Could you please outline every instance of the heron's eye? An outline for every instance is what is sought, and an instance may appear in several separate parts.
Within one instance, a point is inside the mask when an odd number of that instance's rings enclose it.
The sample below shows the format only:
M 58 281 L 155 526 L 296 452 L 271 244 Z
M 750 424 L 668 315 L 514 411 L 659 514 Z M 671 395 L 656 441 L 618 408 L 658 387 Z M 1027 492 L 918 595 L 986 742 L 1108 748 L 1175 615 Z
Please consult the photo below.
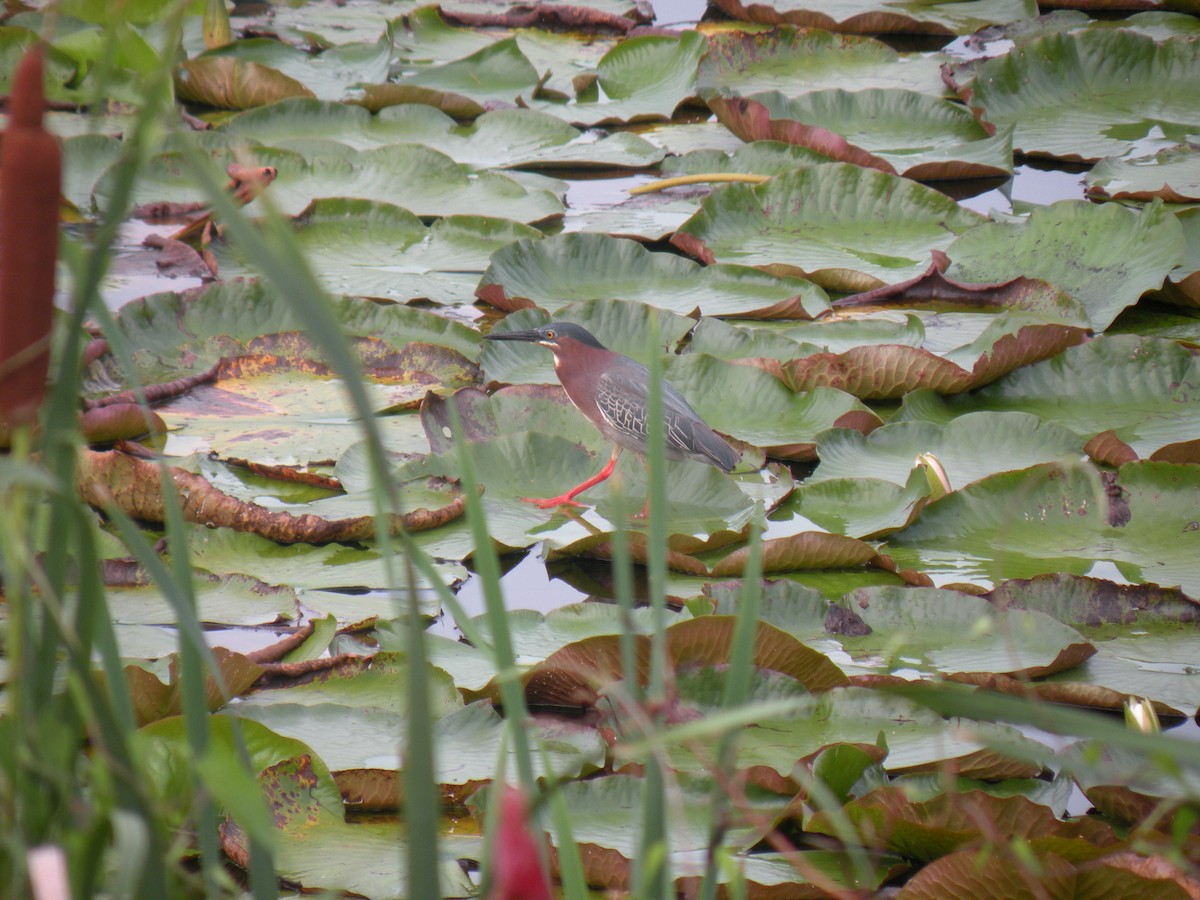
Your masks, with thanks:
M 554 340 L 556 337 L 556 332 L 551 329 L 547 329 L 544 333 L 546 339 L 550 340 Z

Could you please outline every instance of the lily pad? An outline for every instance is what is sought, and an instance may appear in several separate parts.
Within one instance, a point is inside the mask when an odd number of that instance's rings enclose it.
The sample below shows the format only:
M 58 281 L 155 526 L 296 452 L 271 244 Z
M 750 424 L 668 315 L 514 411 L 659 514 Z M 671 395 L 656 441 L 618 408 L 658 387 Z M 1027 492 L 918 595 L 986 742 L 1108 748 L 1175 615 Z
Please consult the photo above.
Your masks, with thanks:
M 271 587 L 247 576 L 232 575 L 219 578 L 213 575 L 206 579 L 198 578 L 195 591 L 195 616 L 200 622 L 234 625 L 269 624 L 277 621 L 299 618 L 296 591 L 282 586 Z M 177 624 L 179 614 L 155 586 L 110 588 L 106 592 L 106 601 L 114 622 L 137 624 Z
M 872 630 L 867 636 L 839 638 L 855 664 L 907 677 L 926 677 L 935 673 L 950 677 L 968 673 L 993 672 L 1024 679 L 1039 678 L 1072 669 L 1096 654 L 1096 648 L 1078 632 L 1045 613 L 1028 610 L 998 610 L 983 598 L 935 588 L 906 588 L 878 587 L 859 589 L 844 598 L 850 609 Z
M 474 177 L 447 156 L 435 150 L 411 144 L 390 145 L 359 153 L 344 145 L 326 142 L 309 154 L 260 146 L 250 151 L 255 164 L 277 168 L 279 176 L 266 195 L 247 206 L 247 215 L 261 215 L 266 203 L 289 216 L 299 216 L 316 198 L 343 197 L 398 203 L 418 214 L 430 217 L 457 214 L 475 214 L 483 205 L 504 213 L 509 218 L 531 222 L 560 217 L 564 209 L 558 196 L 543 186 L 529 189 L 506 174 L 484 173 Z M 139 204 L 204 202 L 208 199 L 201 189 L 183 178 L 182 154 L 170 152 L 152 158 L 143 168 L 133 196 Z M 238 162 L 239 152 L 233 149 L 211 150 L 215 179 L 229 162 Z M 95 190 L 97 203 L 108 203 L 116 175 L 110 170 L 98 183 Z
M 211 57 L 184 61 L 175 73 L 175 93 L 180 100 L 221 108 L 239 110 L 262 106 L 288 98 L 315 96 L 312 91 L 296 80 L 271 67 L 252 62 L 226 57 Z
M 404 30 L 396 29 L 397 61 L 406 72 L 416 72 L 464 58 L 499 40 L 515 37 L 519 50 L 541 76 L 540 91 L 574 95 L 573 77 L 591 71 L 600 59 L 616 42 L 617 38 L 600 34 L 527 28 L 508 30 L 489 28 L 485 30 L 457 26 L 447 23 L 436 6 L 425 6 L 408 14 L 403 18 Z
M 206 52 L 189 62 L 187 71 L 191 79 L 196 79 L 198 67 L 205 71 L 211 60 L 234 60 L 268 67 L 301 84 L 317 99 L 338 101 L 348 99 L 352 87 L 364 82 L 381 81 L 387 77 L 393 42 L 384 36 L 370 43 L 348 43 L 328 48 L 315 55 L 277 40 L 262 38 L 236 41 Z M 193 80 L 191 90 L 198 90 Z
M 953 571 L 958 580 L 1025 577 L 1053 571 L 1086 575 L 1098 561 L 1111 563 L 1128 578 L 1166 586 L 1177 586 L 1192 597 L 1200 594 L 1200 577 L 1193 562 L 1200 549 L 1200 532 L 1191 525 L 1200 493 L 1200 471 L 1194 466 L 1138 461 L 1122 467 L 1113 486 L 1107 486 L 1090 466 L 1039 465 L 1022 471 L 991 476 L 928 505 L 916 523 L 890 537 L 888 553 L 901 565 L 912 565 L 943 578 Z
M 311 341 L 301 336 L 303 324 L 288 300 L 266 282 L 230 282 L 215 284 L 198 292 L 154 294 L 125 305 L 116 318 L 117 327 L 130 348 L 143 384 L 206 371 L 223 357 L 248 355 L 254 352 L 284 352 L 296 358 L 320 361 L 323 357 Z M 424 310 L 396 305 L 380 305 L 339 297 L 329 301 L 347 335 L 358 341 L 365 361 L 399 351 L 411 343 L 439 345 L 470 359 L 478 359 L 478 337 L 474 329 Z
M 541 232 L 510 219 L 463 215 L 446 216 L 427 227 L 411 211 L 390 204 L 362 199 L 315 200 L 297 219 L 297 242 L 325 288 L 339 294 L 407 301 L 422 299 L 444 304 L 468 302 L 494 251 L 518 239 L 537 240 Z M 239 258 L 236 246 L 220 245 L 217 257 L 224 278 L 253 269 L 253 261 Z
M 1137 212 L 1115 204 L 1096 205 L 1083 201 L 1065 200 L 1033 211 L 1024 222 L 985 224 L 955 240 L 946 251 L 952 262 L 948 275 L 965 281 L 996 282 L 1021 276 L 1039 278 L 1062 287 L 1085 306 L 1095 331 L 1104 331 L 1124 308 L 1133 305 L 1144 292 L 1161 287 L 1168 273 L 1183 261 L 1186 244 L 1178 221 L 1159 202 Z
M 606 53 L 597 65 L 595 81 L 577 93 L 574 103 L 557 103 L 542 99 L 532 101 L 529 106 L 571 122 L 588 125 L 670 119 L 677 108 L 696 92 L 697 68 L 707 46 L 705 38 L 696 31 L 685 31 L 677 35 L 659 34 L 628 38 Z
M 707 101 L 722 123 L 745 141 L 776 140 L 809 148 L 834 160 L 852 163 L 917 180 L 934 180 L 999 177 L 1012 174 L 1011 130 L 992 135 L 966 110 L 938 97 L 890 88 L 869 88 L 853 91 L 838 88 L 822 91 L 809 91 L 796 98 L 774 91 L 734 97 L 712 96 Z
M 355 547 L 332 544 L 321 546 L 303 544 L 281 545 L 256 535 L 234 532 L 227 529 L 213 530 L 198 526 L 188 526 L 188 547 L 194 567 L 208 572 L 246 574 L 268 584 L 287 584 L 301 591 L 325 589 L 358 592 L 371 589 L 385 591 L 389 587 L 388 566 L 379 551 L 369 546 Z M 433 566 L 445 585 L 452 586 L 466 579 L 468 570 L 456 563 L 434 562 Z M 439 609 L 436 590 L 418 575 L 414 587 L 425 611 L 432 615 Z M 408 586 L 401 568 L 393 564 L 391 577 L 398 580 L 395 601 L 406 603 Z
M 928 453 L 936 457 L 947 477 L 951 491 L 998 472 L 1020 470 L 1041 463 L 1080 458 L 1083 440 L 1069 429 L 1027 413 L 1015 412 L 980 412 L 963 415 L 944 424 L 914 421 L 890 423 L 865 435 L 851 429 L 833 429 L 817 437 L 817 453 L 821 461 L 808 483 L 818 483 L 828 479 L 881 478 L 898 485 L 906 484 L 921 455 Z
M 1088 196 L 1098 199 L 1149 201 L 1157 197 L 1168 203 L 1182 203 L 1200 201 L 1200 148 L 1189 145 L 1162 150 L 1151 158 L 1124 159 L 1111 157 L 1102 159 L 1086 176 Z
M 1055 575 L 1001 584 L 990 595 L 991 602 L 999 607 L 1039 610 L 1079 630 L 1096 646 L 1098 653 L 1077 669 L 1049 678 L 1037 685 L 1038 694 L 1049 700 L 1107 709 L 1119 710 L 1130 696 L 1151 699 L 1161 716 L 1192 715 L 1200 704 L 1200 675 L 1189 663 L 1196 623 L 1200 621 L 1200 605 L 1179 592 L 1142 585 L 1123 585 L 1100 579 Z
M 671 254 L 650 252 L 637 242 L 595 234 L 569 234 L 538 241 L 522 240 L 496 252 L 475 293 L 484 300 L 507 311 L 537 305 L 555 314 L 565 302 L 596 298 L 616 298 L 638 301 L 686 315 L 700 308 L 708 315 L 813 318 L 829 308 L 825 292 L 801 278 L 771 275 L 742 266 L 703 266 Z
M 1012 760 L 986 748 L 987 741 L 1025 741 L 1013 727 L 953 719 L 948 721 L 914 703 L 855 687 L 839 687 L 819 694 L 796 697 L 791 712 L 756 721 L 754 726 L 741 728 L 738 738 L 736 764 L 740 770 L 755 766 L 774 768 L 781 776 L 791 776 L 800 761 L 833 744 L 848 743 L 870 748 L 886 748 L 885 768 L 891 774 L 939 771 L 945 767 L 964 775 L 983 778 L 1027 777 L 1037 773 L 1037 766 Z M 687 742 L 670 742 L 666 751 L 673 768 L 686 770 L 699 762 Z
M 906 396 L 903 417 L 945 422 L 966 411 L 1022 411 L 1062 425 L 1087 439 L 1108 435 L 1108 454 L 1100 454 L 1101 446 L 1089 445 L 1089 452 L 1096 453 L 1103 461 L 1120 463 L 1132 458 L 1170 457 L 1189 451 L 1200 427 L 1200 398 L 1193 387 L 1198 379 L 1196 358 L 1172 340 L 1116 334 L 1070 348 L 1057 357 L 1018 370 L 970 395 L 941 399 L 925 391 Z M 1126 458 L 1119 444 L 1134 454 Z
M 800 28 L 785 25 L 764 31 L 727 31 L 709 36 L 710 49 L 699 66 L 698 90 L 705 99 L 718 94 L 748 95 L 775 89 L 792 98 L 808 92 L 837 88 L 860 90 L 871 88 L 906 89 L 940 97 L 946 90 L 940 75 L 940 66 L 944 60 L 937 54 L 901 54 L 881 41 L 865 36 L 832 33 L 815 28 Z
M 987 25 L 1034 17 L 1037 13 L 1037 5 L 1030 0 L 978 0 L 974 2 L 952 2 L 929 5 L 916 0 L 901 0 L 897 2 L 879 2 L 875 0 L 841 0 L 815 5 L 804 0 L 787 0 L 768 6 L 754 3 L 746 4 L 739 0 L 718 0 L 717 7 L 732 18 L 772 24 L 785 23 L 854 34 L 893 33 L 940 35 L 969 34 Z
M 831 163 L 780 175 L 756 187 L 735 184 L 718 188 L 703 203 L 700 211 L 676 231 L 671 243 L 707 263 L 721 262 L 754 265 L 774 273 L 805 276 L 824 287 L 842 290 L 865 290 L 914 277 L 926 269 L 931 250 L 947 248 L 957 235 L 984 221 L 976 214 L 960 208 L 944 194 L 895 176 L 842 163 Z
M 523 677 L 527 697 L 531 703 L 570 707 L 595 705 L 602 688 L 623 678 L 619 635 L 593 636 L 564 646 L 527 671 Z M 846 676 L 825 656 L 771 625 L 760 623 L 756 634 L 752 666 L 786 675 L 799 681 L 809 692 L 825 691 L 848 684 Z M 668 663 L 672 668 L 682 670 L 727 664 L 731 653 L 735 617 L 711 615 L 672 623 L 665 630 Z M 646 635 L 635 635 L 636 676 L 643 685 L 649 678 L 651 643 Z
M 259 774 L 259 782 L 278 828 L 272 861 L 279 877 L 312 890 L 347 891 L 373 897 L 401 897 L 409 881 L 404 829 L 394 824 L 345 822 L 343 811 L 333 812 L 318 802 L 314 795 L 314 760 L 307 755 L 280 762 Z M 437 867 L 444 897 L 465 897 L 473 896 L 475 888 L 458 860 L 480 856 L 478 839 L 442 835 L 439 844 L 440 860 L 423 862 Z M 239 827 L 227 820 L 221 834 L 223 851 L 238 865 L 249 867 L 249 840 Z
M 1106 156 L 1121 156 L 1135 150 L 1159 149 L 1166 143 L 1183 143 L 1194 131 L 1200 108 L 1200 54 L 1195 43 L 1183 37 L 1157 43 L 1153 38 L 1125 30 L 1090 29 L 1076 33 L 1051 34 L 1019 45 L 1006 55 L 980 64 L 969 84 L 959 84 L 959 92 L 988 125 L 995 127 L 1015 126 L 1014 145 L 1022 153 L 1091 162 Z

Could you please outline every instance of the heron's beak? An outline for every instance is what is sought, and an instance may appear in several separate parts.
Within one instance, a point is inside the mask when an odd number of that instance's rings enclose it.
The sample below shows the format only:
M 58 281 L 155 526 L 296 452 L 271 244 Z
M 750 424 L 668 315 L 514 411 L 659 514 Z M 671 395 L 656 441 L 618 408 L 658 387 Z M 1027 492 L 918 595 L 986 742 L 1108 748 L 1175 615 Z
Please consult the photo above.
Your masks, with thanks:
M 484 336 L 484 340 L 509 341 L 540 342 L 544 339 L 537 330 L 525 330 L 523 331 L 517 331 L 498 333 L 491 333 Z

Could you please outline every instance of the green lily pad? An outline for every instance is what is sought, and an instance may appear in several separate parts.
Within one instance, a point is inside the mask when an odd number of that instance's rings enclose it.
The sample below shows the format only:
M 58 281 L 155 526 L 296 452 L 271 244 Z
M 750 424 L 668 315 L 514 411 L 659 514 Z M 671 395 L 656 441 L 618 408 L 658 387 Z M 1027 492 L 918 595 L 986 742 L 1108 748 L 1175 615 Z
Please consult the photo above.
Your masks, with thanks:
M 1014 146 L 1024 153 L 1091 162 L 1106 156 L 1121 156 L 1150 144 L 1183 143 L 1194 130 L 1200 109 L 1200 56 L 1194 43 L 1185 38 L 1156 42 L 1153 38 L 1124 30 L 1090 29 L 1076 33 L 1052 34 L 1019 45 L 1008 54 L 981 64 L 969 84 L 958 89 L 984 121 L 995 127 L 1015 126 Z
M 698 90 L 705 99 L 718 94 L 748 95 L 775 89 L 792 98 L 808 92 L 837 88 L 860 90 L 871 88 L 907 89 L 939 97 L 947 91 L 940 76 L 940 66 L 945 60 L 938 54 L 901 54 L 881 41 L 865 36 L 832 33 L 814 28 L 802 29 L 785 25 L 761 32 L 739 31 L 718 32 L 710 37 L 710 48 L 699 67 Z
M 1125 307 L 1133 305 L 1144 292 L 1161 287 L 1168 273 L 1183 261 L 1185 246 L 1182 230 L 1174 216 L 1158 203 L 1137 212 L 1115 204 L 1101 204 L 1067 200 L 1034 210 L 1024 222 L 985 224 L 956 240 L 946 251 L 952 261 L 948 276 L 966 281 L 995 282 L 1023 276 L 1039 278 L 1060 286 L 1083 304 L 1096 331 L 1103 331 Z
M 996 473 L 1024 469 L 1039 463 L 1063 461 L 1081 456 L 1083 439 L 1068 429 L 1030 414 L 1015 412 L 980 412 L 963 415 L 945 424 L 913 421 L 890 423 L 865 435 L 851 429 L 833 429 L 817 437 L 817 453 L 821 461 L 807 484 L 833 479 L 880 478 L 901 486 L 907 483 L 922 453 L 935 456 L 948 478 L 951 491 Z
M 589 884 L 620 890 L 629 886 L 632 861 L 637 859 L 645 805 L 643 778 L 631 775 L 615 775 L 605 778 L 569 783 L 561 787 L 561 793 L 573 826 L 573 836 L 580 844 L 582 863 Z M 680 854 L 707 849 L 714 822 L 712 796 L 706 785 L 683 783 L 664 812 L 670 818 L 665 833 L 669 842 L 668 852 Z M 782 811 L 787 799 L 774 795 L 757 795 L 746 800 L 748 807 L 743 815 L 733 810 L 734 821 L 724 831 L 723 845 L 737 849 L 753 843 L 760 832 L 756 824 L 764 818 L 771 820 Z M 795 880 L 784 879 L 784 887 L 795 886 Z
M 643 139 L 625 132 L 602 137 L 584 133 L 555 117 L 533 110 L 495 110 L 483 113 L 470 125 L 460 125 L 451 117 L 432 107 L 417 105 L 392 106 L 373 116 L 362 108 L 315 100 L 290 100 L 238 114 L 222 127 L 222 132 L 284 149 L 294 143 L 323 137 L 362 151 L 396 143 L 419 143 L 452 157 L 456 162 L 476 169 L 529 165 L 600 165 L 640 168 L 661 160 L 662 152 Z
M 791 776 L 798 762 L 838 742 L 886 749 L 885 768 L 891 774 L 939 771 L 948 766 L 962 775 L 983 778 L 1029 777 L 1040 771 L 1036 765 L 1018 762 L 986 748 L 989 741 L 1013 741 L 1034 745 L 1011 727 L 953 719 L 948 721 L 916 704 L 858 687 L 840 687 L 818 694 L 799 696 L 792 701 L 793 711 L 756 721 L 752 727 L 742 727 L 738 736 L 736 764 L 739 769 L 759 766 L 775 769 L 781 776 Z M 671 767 L 685 771 L 701 763 L 687 743 L 671 741 L 666 748 Z
M 382 202 L 360 199 L 315 200 L 297 219 L 296 239 L 325 289 L 341 294 L 404 301 L 422 299 L 444 304 L 468 302 L 493 252 L 518 239 L 535 240 L 542 236 L 533 228 L 509 219 L 464 215 L 447 216 L 426 227 L 417 216 L 405 209 Z M 221 245 L 216 255 L 224 278 L 244 272 L 253 272 L 253 260 L 241 258 L 234 245 Z
M 313 343 L 302 336 L 303 323 L 288 300 L 266 282 L 219 282 L 199 292 L 154 294 L 125 305 L 116 317 L 117 327 L 130 349 L 141 380 L 148 383 L 206 371 L 224 357 L 248 355 L 256 352 L 283 352 L 297 359 L 320 361 L 323 357 Z M 472 328 L 426 311 L 399 305 L 378 305 L 344 297 L 330 298 L 330 305 L 348 336 L 355 340 L 361 352 L 360 360 L 367 365 L 414 344 L 437 345 L 454 351 L 466 359 L 478 359 L 478 335 Z
M 83 213 L 89 215 L 93 210 L 92 194 L 97 183 L 105 171 L 116 161 L 123 149 L 122 142 L 114 136 L 100 133 L 76 135 L 63 140 L 63 172 L 62 195 Z
M 436 6 L 425 6 L 408 14 L 403 18 L 404 31 L 396 30 L 397 61 L 405 71 L 417 72 L 467 57 L 500 40 L 514 37 L 521 53 L 541 76 L 540 91 L 574 96 L 574 76 L 592 71 L 601 58 L 616 42 L 615 38 L 593 33 L 522 28 L 503 30 L 492 28 L 485 30 L 457 26 L 447 23 Z
M 1129 697 L 1148 698 L 1161 716 L 1192 716 L 1200 704 L 1200 674 L 1190 662 L 1194 648 L 1195 623 L 1200 622 L 1200 604 L 1177 592 L 1141 585 L 1123 585 L 1095 578 L 1056 575 L 1003 583 L 989 597 L 997 607 L 1039 610 L 1079 630 L 1097 647 L 1097 654 L 1077 668 L 1043 680 L 1035 688 L 1047 700 L 1103 709 L 1120 710 Z
M 349 891 L 363 896 L 396 898 L 404 896 L 409 881 L 404 829 L 392 823 L 347 823 L 343 811 L 333 812 L 318 802 L 313 794 L 314 760 L 308 754 L 273 765 L 259 774 L 259 782 L 278 828 L 272 860 L 278 877 L 311 890 Z M 474 895 L 475 887 L 463 869 L 459 859 L 477 859 L 481 850 L 478 839 L 442 834 L 439 843 L 440 860 L 422 862 L 437 867 L 443 896 L 464 898 Z M 235 823 L 227 821 L 222 831 L 222 848 L 232 861 L 246 868 L 249 864 L 249 840 Z
M 665 175 L 679 175 L 725 173 L 743 173 L 772 176 L 796 169 L 831 161 L 830 157 L 804 147 L 773 140 L 759 140 L 743 144 L 731 151 L 716 149 L 697 149 L 680 156 L 669 157 L 662 162 L 659 170 Z M 701 197 L 697 197 L 695 206 L 699 205 Z
M 682 103 L 696 92 L 697 68 L 708 46 L 705 38 L 696 31 L 685 31 L 677 35 L 659 34 L 628 38 L 606 53 L 597 65 L 595 82 L 577 93 L 574 103 L 557 103 L 542 99 L 534 99 L 529 106 L 574 123 L 593 125 L 651 120 L 668 120 Z
M 862 637 L 840 637 L 840 643 L 857 665 L 907 677 L 922 677 L 936 673 L 950 677 L 966 673 L 998 673 L 1025 679 L 1039 678 L 1075 668 L 1095 654 L 1097 649 L 1076 630 L 1043 612 L 1011 609 L 1001 611 L 980 597 L 932 588 L 873 587 L 852 592 L 844 600 L 872 631 Z
M 568 234 L 537 241 L 521 240 L 495 253 L 476 290 L 477 297 L 509 311 L 536 305 L 556 314 L 565 302 L 595 298 L 635 300 L 685 315 L 699 309 L 710 315 L 804 318 L 813 318 L 829 308 L 825 292 L 801 278 L 772 276 L 743 266 L 702 266 L 674 255 L 649 251 L 637 242 L 595 234 Z
M 270 587 L 254 579 L 239 575 L 220 577 L 212 576 L 207 579 L 198 578 L 195 591 L 196 617 L 200 622 L 233 625 L 269 624 L 277 621 L 298 618 L 297 593 L 287 586 Z M 110 588 L 105 592 L 108 608 L 114 622 L 134 624 L 177 624 L 179 615 L 157 587 L 148 585 L 141 587 Z
M 1124 159 L 1112 157 L 1102 159 L 1086 176 L 1088 197 L 1100 199 L 1149 201 L 1157 197 L 1167 202 L 1178 203 L 1200 201 L 1200 148 L 1189 145 L 1162 150 L 1151 158 Z
M 1180 588 L 1193 597 L 1200 593 L 1200 577 L 1193 562 L 1200 549 L 1200 532 L 1191 525 L 1200 495 L 1200 471 L 1194 466 L 1154 462 L 1134 462 L 1122 467 L 1113 486 L 1106 487 L 1097 471 L 1085 464 L 1065 468 L 1052 464 L 991 476 L 930 504 L 914 524 L 890 537 L 888 552 L 900 565 L 910 565 L 941 579 L 952 573 L 957 580 L 1001 579 L 1055 572 L 1086 574 L 1099 562 L 1113 563 L 1126 578 Z
M 276 40 L 261 38 L 237 41 L 209 51 L 192 60 L 189 67 L 189 75 L 194 79 L 197 66 L 207 66 L 209 60 L 236 60 L 268 67 L 305 86 L 315 98 L 335 101 L 348 99 L 352 87 L 364 82 L 382 81 L 387 77 L 393 44 L 386 36 L 369 43 L 348 43 L 326 49 L 314 55 Z
M 964 210 L 944 195 L 916 183 L 887 174 L 835 162 L 780 175 L 757 187 L 737 184 L 718 188 L 703 203 L 700 211 L 676 231 L 672 243 L 707 263 L 722 262 L 760 266 L 774 273 L 806 276 L 824 287 L 845 290 L 865 290 L 915 277 L 927 269 L 930 251 L 947 248 L 957 235 L 984 221 L 977 214 Z
M 911 474 L 906 483 L 902 485 L 876 477 L 831 478 L 817 481 L 810 480 L 799 487 L 781 512 L 790 513 L 796 523 L 808 522 L 831 533 L 857 538 L 877 538 L 906 526 L 912 522 L 931 497 L 931 488 L 923 467 Z
M 849 162 L 917 180 L 935 180 L 1006 176 L 1012 172 L 1011 130 L 991 135 L 968 111 L 939 97 L 888 88 L 869 88 L 853 91 L 837 88 L 790 97 L 776 90 L 736 97 L 712 96 L 707 103 L 730 130 L 747 141 L 778 140 L 805 147 L 835 160 Z
M 732 18 L 772 24 L 782 23 L 856 34 L 893 33 L 942 35 L 969 34 L 987 25 L 1034 17 L 1037 13 L 1037 5 L 1030 0 L 982 0 L 976 2 L 951 2 L 929 5 L 918 0 L 901 0 L 897 2 L 879 2 L 875 0 L 836 0 L 815 5 L 805 0 L 785 0 L 772 5 L 746 4 L 739 0 L 718 0 L 717 7 Z
M 967 411 L 1022 411 L 1062 425 L 1085 438 L 1096 438 L 1107 432 L 1139 458 L 1154 458 L 1158 453 L 1168 458 L 1188 448 L 1195 439 L 1200 422 L 1200 399 L 1192 387 L 1198 380 L 1196 359 L 1172 340 L 1116 334 L 1070 348 L 1057 357 L 1018 370 L 972 394 L 943 399 L 923 391 L 906 396 L 902 417 L 945 423 Z
M 287 584 L 302 592 L 312 590 L 330 590 L 361 591 L 366 588 L 384 591 L 388 588 L 387 568 L 380 552 L 372 547 L 354 547 L 332 544 L 321 546 L 302 544 L 282 545 L 252 534 L 190 526 L 188 530 L 188 548 L 193 565 L 203 571 L 246 574 L 268 584 Z M 466 579 L 468 572 L 460 564 L 435 561 L 433 567 L 448 587 Z M 439 602 L 434 588 L 418 576 L 414 586 L 423 609 L 433 616 L 438 610 Z M 399 579 L 394 602 L 406 602 L 408 586 L 401 566 L 392 565 L 392 577 Z
M 485 47 L 463 59 L 436 66 L 426 67 L 398 81 L 364 86 L 363 105 L 374 111 L 399 104 L 426 104 L 459 118 L 474 118 L 489 108 L 514 105 L 536 91 L 539 74 L 520 50 L 514 38 L 509 37 Z
M 263 197 L 252 202 L 246 209 L 247 215 L 260 215 L 266 203 L 289 216 L 300 215 L 316 198 L 345 197 L 396 203 L 426 217 L 476 213 L 484 205 L 519 221 L 536 222 L 561 216 L 564 208 L 558 196 L 544 187 L 529 189 L 510 176 L 498 173 L 484 173 L 473 177 L 445 154 L 419 145 L 401 143 L 359 153 L 344 145 L 324 142 L 317 151 L 305 155 L 292 151 L 259 146 L 250 152 L 255 164 L 277 168 L 279 175 Z M 206 202 L 204 191 L 181 178 L 184 170 L 180 153 L 168 152 L 154 158 L 142 168 L 133 199 L 140 204 Z M 227 163 L 237 162 L 240 154 L 231 149 L 211 150 L 214 178 L 220 178 Z M 114 173 L 110 170 L 96 185 L 96 202 L 107 203 L 114 188 Z

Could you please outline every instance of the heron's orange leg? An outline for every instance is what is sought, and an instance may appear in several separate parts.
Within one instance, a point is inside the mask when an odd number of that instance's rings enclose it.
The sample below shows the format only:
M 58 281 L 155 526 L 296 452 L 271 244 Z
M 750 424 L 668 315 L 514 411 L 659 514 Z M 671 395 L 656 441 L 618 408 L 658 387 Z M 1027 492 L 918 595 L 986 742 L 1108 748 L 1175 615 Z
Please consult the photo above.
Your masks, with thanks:
M 542 499 L 538 498 L 520 498 L 525 501 L 544 509 L 564 504 L 581 505 L 572 498 L 610 477 L 614 469 L 622 448 L 619 446 L 615 446 L 609 461 L 599 473 L 561 495 L 551 498 Z

